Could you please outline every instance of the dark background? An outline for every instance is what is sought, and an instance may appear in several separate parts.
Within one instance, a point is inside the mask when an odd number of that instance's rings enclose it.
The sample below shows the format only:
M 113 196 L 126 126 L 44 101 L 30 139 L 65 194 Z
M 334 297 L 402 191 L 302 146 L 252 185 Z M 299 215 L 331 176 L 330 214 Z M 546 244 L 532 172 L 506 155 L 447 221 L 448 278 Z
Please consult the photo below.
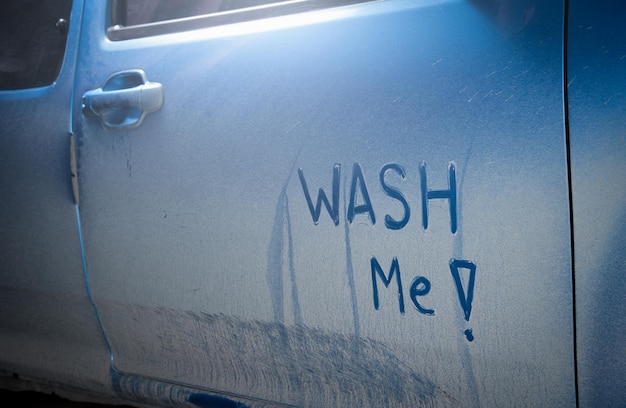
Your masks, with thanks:
M 0 390 L 0 403 L 3 407 L 12 408 L 99 408 L 132 408 L 127 405 L 112 405 L 89 403 L 74 402 L 59 397 L 53 394 L 47 394 L 27 391 L 15 392 Z

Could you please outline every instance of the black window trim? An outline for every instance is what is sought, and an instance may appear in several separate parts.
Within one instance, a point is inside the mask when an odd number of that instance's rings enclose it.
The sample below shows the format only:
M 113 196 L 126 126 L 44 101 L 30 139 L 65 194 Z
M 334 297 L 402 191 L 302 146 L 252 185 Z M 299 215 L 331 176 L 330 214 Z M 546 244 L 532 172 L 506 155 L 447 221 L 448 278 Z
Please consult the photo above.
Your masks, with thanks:
M 108 28 L 106 33 L 109 40 L 114 41 L 119 41 L 188 31 L 229 24 L 256 20 L 298 13 L 376 1 L 381 0 L 289 0 L 257 6 L 226 11 L 209 14 L 143 24 L 130 26 L 125 26 L 116 22 L 119 16 L 111 16 L 112 25 Z

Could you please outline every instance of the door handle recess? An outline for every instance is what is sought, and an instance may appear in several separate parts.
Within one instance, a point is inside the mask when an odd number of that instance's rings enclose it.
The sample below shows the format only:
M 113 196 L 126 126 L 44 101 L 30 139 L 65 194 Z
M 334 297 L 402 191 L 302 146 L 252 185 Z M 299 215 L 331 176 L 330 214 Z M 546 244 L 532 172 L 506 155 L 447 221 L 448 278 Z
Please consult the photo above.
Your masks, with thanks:
M 160 109 L 163 103 L 163 89 L 162 84 L 148 81 L 144 71 L 137 69 L 115 73 L 108 79 L 103 87 L 86 92 L 82 99 L 82 112 L 87 117 L 99 117 L 105 129 L 122 130 L 132 129 L 140 126 L 145 116 Z

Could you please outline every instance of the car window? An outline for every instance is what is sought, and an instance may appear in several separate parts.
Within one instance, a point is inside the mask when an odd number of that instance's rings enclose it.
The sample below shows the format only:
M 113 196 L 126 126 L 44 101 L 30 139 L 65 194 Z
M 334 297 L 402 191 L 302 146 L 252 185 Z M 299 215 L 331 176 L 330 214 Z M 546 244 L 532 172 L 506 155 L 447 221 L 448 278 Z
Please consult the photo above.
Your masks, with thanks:
M 19 1 L 0 1 L 0 90 L 12 90 L 49 85 L 56 79 L 61 67 L 65 50 L 72 0 L 48 0 L 44 2 L 36 0 L 23 0 Z
M 366 2 L 370 0 L 221 0 L 112 0 L 111 7 L 110 23 L 106 34 L 110 40 L 123 40 L 197 29 L 214 26 L 254 20 L 319 9 Z
M 136 25 L 163 21 L 222 12 L 264 5 L 271 3 L 280 3 L 280 0 L 191 0 L 118 0 L 115 1 L 117 10 L 122 12 L 118 15 L 120 19 L 125 19 L 124 25 Z

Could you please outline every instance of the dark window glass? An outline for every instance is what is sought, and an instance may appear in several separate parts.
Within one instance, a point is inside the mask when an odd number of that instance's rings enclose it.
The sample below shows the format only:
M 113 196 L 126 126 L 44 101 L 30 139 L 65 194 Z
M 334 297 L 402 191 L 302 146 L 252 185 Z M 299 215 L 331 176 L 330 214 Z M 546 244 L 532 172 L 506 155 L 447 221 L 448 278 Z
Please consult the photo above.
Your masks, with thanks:
M 115 41 L 185 31 L 214 26 L 261 19 L 326 8 L 365 2 L 374 0 L 112 0 L 111 12 L 111 19 L 107 34 L 110 39 Z
M 120 1 L 116 1 L 125 8 L 125 12 L 119 16 L 125 20 L 117 23 L 121 25 L 129 26 L 196 16 L 222 12 L 258 6 L 266 4 L 284 2 L 284 0 L 124 0 Z
M 51 84 L 56 79 L 61 67 L 65 50 L 72 0 L 0 0 L 0 90 L 7 90 L 37 87 Z
M 284 0 L 115 0 L 113 8 L 118 21 L 113 21 L 113 25 L 130 26 L 189 17 L 197 16 L 258 6 L 270 3 L 278 3 L 286 1 Z

